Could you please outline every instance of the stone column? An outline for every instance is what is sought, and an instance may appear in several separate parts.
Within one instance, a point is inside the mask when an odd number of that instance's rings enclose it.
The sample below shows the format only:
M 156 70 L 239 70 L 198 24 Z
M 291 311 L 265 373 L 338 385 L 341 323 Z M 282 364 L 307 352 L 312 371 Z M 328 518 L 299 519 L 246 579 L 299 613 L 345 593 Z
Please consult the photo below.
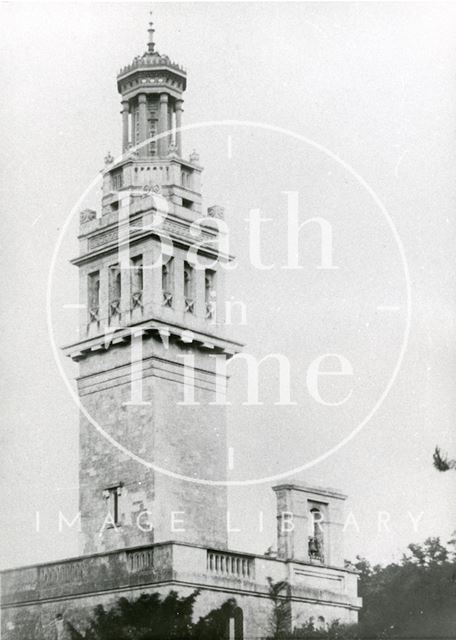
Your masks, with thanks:
M 126 99 L 121 103 L 122 105 L 122 149 L 124 153 L 127 149 L 129 144 L 129 103 Z
M 182 124 L 183 100 L 177 100 L 175 108 L 176 108 L 176 140 L 177 152 L 180 158 L 182 156 L 182 138 L 181 131 L 179 130 Z
M 139 118 L 139 139 L 138 143 L 141 143 L 145 141 L 147 137 L 147 108 L 146 110 L 147 99 L 145 94 L 141 94 L 138 96 L 139 110 L 138 116 Z M 147 154 L 147 144 L 139 150 L 139 156 L 144 158 Z
M 162 93 L 164 94 L 160 94 L 160 100 L 159 123 L 159 135 L 167 131 L 168 125 L 168 94 Z M 168 152 L 169 142 L 169 136 L 165 136 L 158 140 L 159 152 L 159 157 L 166 157 Z

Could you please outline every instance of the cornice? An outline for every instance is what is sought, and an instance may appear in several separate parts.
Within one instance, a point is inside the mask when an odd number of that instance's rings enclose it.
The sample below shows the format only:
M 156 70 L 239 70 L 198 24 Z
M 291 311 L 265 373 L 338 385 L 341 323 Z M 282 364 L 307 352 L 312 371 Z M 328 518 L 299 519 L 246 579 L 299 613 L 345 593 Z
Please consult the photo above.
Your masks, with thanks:
M 177 340 L 183 344 L 193 344 L 201 350 L 222 353 L 228 357 L 231 357 L 242 350 L 243 344 L 214 334 L 188 329 L 182 326 L 164 321 L 157 318 L 152 318 L 136 324 L 123 327 L 113 327 L 112 330 L 91 338 L 87 338 L 63 347 L 64 354 L 76 361 L 80 360 L 97 352 L 104 351 L 120 345 L 125 345 L 130 341 L 132 336 L 156 337 L 165 342 L 171 339 Z

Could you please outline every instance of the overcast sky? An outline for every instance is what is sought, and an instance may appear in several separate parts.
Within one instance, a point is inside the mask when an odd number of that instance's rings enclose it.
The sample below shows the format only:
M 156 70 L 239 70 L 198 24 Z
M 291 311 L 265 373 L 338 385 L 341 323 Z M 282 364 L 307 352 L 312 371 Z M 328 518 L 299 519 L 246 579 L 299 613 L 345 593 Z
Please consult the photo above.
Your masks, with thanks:
M 406 282 L 398 242 L 387 219 L 357 176 L 367 183 L 386 208 L 402 243 L 410 275 L 412 306 L 410 333 L 404 360 L 387 397 L 363 429 L 339 451 L 290 479 L 335 487 L 348 494 L 347 511 L 354 514 L 360 530 L 351 525 L 346 532 L 346 558 L 360 554 L 384 563 L 398 557 L 407 544 L 435 534 L 447 540 L 456 524 L 455 473 L 439 474 L 432 468 L 432 451 L 437 443 L 456 456 L 455 420 L 456 416 L 455 235 L 456 10 L 449 4 L 264 3 L 155 3 L 154 8 L 157 48 L 188 69 L 184 125 L 224 119 L 250 121 L 256 125 L 207 125 L 183 135 L 186 153 L 197 147 L 204 167 L 204 204 L 226 206 L 232 249 L 240 261 L 230 278 L 229 294 L 247 304 L 248 324 L 232 331 L 257 357 L 278 351 L 290 358 L 295 407 L 274 407 L 275 376 L 263 381 L 264 407 L 244 407 L 242 367 L 232 376 L 228 439 L 236 457 L 231 479 L 249 480 L 275 475 L 309 463 L 337 445 L 368 415 L 391 380 L 406 330 Z M 70 516 L 77 512 L 77 411 L 60 377 L 51 350 L 46 322 L 45 297 L 51 257 L 62 227 L 76 201 L 101 170 L 105 152 L 120 153 L 121 134 L 120 106 L 115 77 L 119 69 L 145 50 L 149 5 L 141 3 L 19 4 L 2 4 L 1 38 L 3 100 L 0 106 L 2 137 L 2 304 L 3 424 L 1 436 L 1 515 L 5 567 L 78 554 L 77 537 L 73 531 L 56 534 L 58 510 Z M 230 489 L 232 519 L 243 531 L 232 536 L 231 547 L 261 552 L 274 543 L 275 508 L 271 482 Z M 318 270 L 318 236 L 303 241 L 303 271 L 286 271 L 286 211 L 284 191 L 298 191 L 301 219 L 322 215 L 333 224 L 335 272 Z M 315 404 L 305 386 L 307 367 L 318 354 L 343 353 L 354 367 L 351 401 L 336 409 Z M 58 255 L 53 320 L 59 345 L 75 340 L 75 318 L 62 304 L 77 302 L 77 270 L 66 263 L 78 251 L 73 223 Z M 272 221 L 264 225 L 263 257 L 274 269 L 259 272 L 249 265 L 247 214 L 257 207 Z M 354 174 L 313 144 L 259 125 L 286 129 L 330 151 L 354 169 Z M 377 532 L 378 511 L 391 513 L 391 531 Z M 256 532 L 258 509 L 267 513 L 264 533 Z M 32 531 L 36 512 L 41 512 L 41 533 Z M 78 370 L 67 362 L 68 376 L 75 376 Z M 421 517 L 417 532 L 411 521 Z

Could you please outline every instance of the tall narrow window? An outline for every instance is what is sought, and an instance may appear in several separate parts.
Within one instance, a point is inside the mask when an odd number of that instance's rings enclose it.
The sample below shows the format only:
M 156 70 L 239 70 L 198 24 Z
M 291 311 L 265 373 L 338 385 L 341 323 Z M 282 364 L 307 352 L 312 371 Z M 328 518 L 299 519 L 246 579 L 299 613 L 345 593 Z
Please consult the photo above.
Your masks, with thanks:
M 183 168 L 182 167 L 181 174 L 181 182 L 182 186 L 191 189 L 193 185 L 192 184 L 192 172 L 189 171 Z
M 323 515 L 319 508 L 313 508 L 310 512 L 313 532 L 312 530 L 313 535 L 309 536 L 309 558 L 320 562 L 324 562 L 324 543 L 322 521 L 323 523 Z
M 148 136 L 150 139 L 154 138 L 157 134 L 157 112 L 155 106 L 148 103 L 148 121 L 149 127 Z M 153 156 L 156 155 L 157 149 L 157 141 L 152 139 L 148 146 L 149 148 L 149 155 Z
M 185 312 L 194 314 L 194 307 L 195 303 L 194 296 L 194 269 L 188 262 L 184 262 L 184 304 Z
M 216 291 L 215 287 L 216 273 L 213 269 L 205 269 L 205 299 L 206 319 L 210 320 L 215 318 L 216 306 Z
M 119 499 L 121 495 L 122 491 L 121 484 L 117 486 L 109 488 L 103 491 L 103 496 L 107 503 L 107 507 L 111 522 L 116 526 L 120 524 L 121 518 L 120 519 Z
M 116 171 L 111 174 L 112 190 L 117 191 L 122 188 L 123 184 L 123 176 L 121 168 L 120 170 Z
M 100 275 L 99 271 L 95 271 L 88 275 L 88 314 L 89 324 L 93 322 L 99 323 L 99 306 L 100 284 Z
M 131 284 L 131 309 L 139 308 L 143 309 L 143 263 L 142 254 L 131 258 L 130 280 Z
M 121 312 L 121 272 L 118 264 L 116 264 L 109 267 L 109 318 L 110 320 L 120 316 Z
M 172 256 L 162 265 L 162 286 L 163 306 L 173 307 L 174 289 L 174 260 Z

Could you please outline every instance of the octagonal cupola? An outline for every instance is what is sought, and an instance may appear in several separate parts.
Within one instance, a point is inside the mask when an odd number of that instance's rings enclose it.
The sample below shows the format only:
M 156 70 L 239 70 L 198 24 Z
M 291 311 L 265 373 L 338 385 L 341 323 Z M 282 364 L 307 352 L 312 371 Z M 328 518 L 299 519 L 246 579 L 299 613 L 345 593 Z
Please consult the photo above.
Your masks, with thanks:
M 122 147 L 123 151 L 140 144 L 153 137 L 168 131 L 172 133 L 140 148 L 138 153 L 142 156 L 168 157 L 170 144 L 180 157 L 182 150 L 180 131 L 175 131 L 182 126 L 183 99 L 182 95 L 186 88 L 186 71 L 166 55 L 160 54 L 155 48 L 154 34 L 155 30 L 151 20 L 148 31 L 149 35 L 147 49 L 143 55 L 135 57 L 131 64 L 121 69 L 117 77 L 118 90 L 122 97 L 122 116 L 123 120 Z

